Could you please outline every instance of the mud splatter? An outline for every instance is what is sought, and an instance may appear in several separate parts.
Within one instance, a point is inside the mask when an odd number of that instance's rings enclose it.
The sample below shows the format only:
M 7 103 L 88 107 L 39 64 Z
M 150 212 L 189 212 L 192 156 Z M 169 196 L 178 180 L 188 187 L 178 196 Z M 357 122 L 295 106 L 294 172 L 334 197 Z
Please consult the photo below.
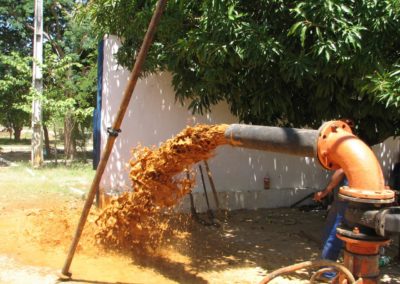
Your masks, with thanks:
M 159 148 L 137 147 L 133 150 L 133 157 L 130 163 L 131 168 L 130 175 L 132 182 L 133 191 L 125 193 L 111 201 L 110 205 L 100 214 L 96 222 L 100 228 L 96 236 L 98 242 L 104 244 L 108 247 L 126 248 L 141 244 L 149 244 L 153 246 L 161 239 L 162 235 L 168 228 L 168 222 L 163 221 L 162 216 L 166 209 L 174 205 L 193 188 L 194 180 L 181 173 L 194 164 L 212 157 L 216 147 L 227 143 L 224 136 L 227 125 L 200 125 L 193 127 L 188 127 L 176 136 L 163 143 Z

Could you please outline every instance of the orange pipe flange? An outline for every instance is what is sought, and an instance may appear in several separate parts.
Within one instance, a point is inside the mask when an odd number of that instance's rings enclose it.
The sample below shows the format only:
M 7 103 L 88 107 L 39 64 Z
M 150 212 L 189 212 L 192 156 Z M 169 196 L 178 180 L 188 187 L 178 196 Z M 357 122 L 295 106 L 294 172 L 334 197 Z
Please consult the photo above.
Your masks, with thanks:
M 333 170 L 342 168 L 349 182 L 349 186 L 340 188 L 340 194 L 342 198 L 349 199 L 356 202 L 371 203 L 391 203 L 394 199 L 394 192 L 385 188 L 383 174 L 379 162 L 370 148 L 362 141 L 353 134 L 350 127 L 344 121 L 330 121 L 321 126 L 317 143 L 317 155 L 320 162 L 325 169 Z

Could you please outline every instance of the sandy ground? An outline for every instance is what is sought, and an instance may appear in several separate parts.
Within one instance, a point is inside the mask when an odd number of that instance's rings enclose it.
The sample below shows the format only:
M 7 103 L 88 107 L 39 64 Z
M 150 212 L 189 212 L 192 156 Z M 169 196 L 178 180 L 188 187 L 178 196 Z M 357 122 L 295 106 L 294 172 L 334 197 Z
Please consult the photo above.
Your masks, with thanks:
M 205 226 L 195 221 L 187 215 L 170 215 L 171 224 L 176 227 L 175 234 L 170 235 L 164 240 L 163 244 L 152 253 L 146 253 L 138 247 L 132 251 L 117 252 L 107 251 L 97 245 L 94 239 L 94 214 L 90 215 L 70 270 L 73 274 L 70 283 L 228 283 L 258 283 L 267 273 L 285 266 L 307 260 L 317 259 L 319 254 L 318 240 L 324 221 L 324 211 L 306 212 L 294 209 L 255 210 L 257 211 L 244 210 L 218 214 L 220 226 Z M 29 190 L 19 191 L 12 187 L 12 183 L 5 182 L 7 172 L 0 166 L 0 236 L 0 283 L 59 283 L 58 276 L 64 263 L 71 240 L 83 206 L 83 201 L 79 198 L 61 193 Z M 393 261 L 382 269 L 382 283 L 400 283 L 400 270 L 398 262 Z M 272 283 L 308 283 L 311 274 L 305 270 L 288 276 L 276 278 Z M 392 257 L 396 255 L 397 247 L 393 247 L 387 250 Z M 202 219 L 207 219 L 207 215 L 200 215 Z M 18 182 L 18 177 L 13 177 L 13 181 Z
M 171 216 L 181 232 L 168 238 L 153 254 L 145 254 L 139 250 L 121 253 L 106 252 L 93 242 L 93 216 L 90 217 L 71 268 L 73 283 L 258 283 L 267 272 L 294 263 L 317 258 L 319 252 L 318 245 L 312 238 L 317 237 L 324 220 L 321 212 L 304 212 L 294 209 L 276 209 L 274 210 L 238 211 L 221 214 L 221 227 L 205 226 L 193 221 L 185 216 Z M 0 194 L 1 213 L 0 218 L 0 283 L 58 283 L 57 274 L 62 266 L 82 207 L 82 201 L 57 194 L 20 195 Z M 383 283 L 400 283 L 398 263 L 393 263 L 384 269 Z M 308 272 L 302 271 L 296 274 L 277 279 L 272 283 L 307 283 L 310 276 Z
M 281 251 L 275 244 L 279 237 L 283 242 L 289 238 L 301 239 L 296 235 L 282 230 L 287 226 L 296 226 L 298 222 L 291 218 L 287 225 L 279 216 L 286 213 L 275 211 L 244 211 L 230 213 L 220 227 L 206 226 L 186 220 L 186 216 L 177 217 L 175 223 L 184 225 L 188 232 L 173 236 L 151 255 L 138 251 L 122 253 L 105 252 L 94 243 L 92 234 L 93 218 L 90 218 L 72 265 L 73 280 L 77 282 L 100 283 L 255 283 L 265 274 L 264 262 L 271 262 L 271 270 L 296 259 L 297 252 L 292 251 L 292 255 L 287 255 L 289 251 Z M 0 279 L 2 283 L 56 283 L 58 273 L 63 264 L 75 225 L 79 217 L 82 202 L 76 199 L 65 200 L 65 196 L 55 194 L 26 199 L 20 196 L 1 196 L 2 209 L 0 219 Z M 314 255 L 317 251 L 309 247 L 296 246 L 290 241 L 291 250 L 305 251 L 304 257 Z

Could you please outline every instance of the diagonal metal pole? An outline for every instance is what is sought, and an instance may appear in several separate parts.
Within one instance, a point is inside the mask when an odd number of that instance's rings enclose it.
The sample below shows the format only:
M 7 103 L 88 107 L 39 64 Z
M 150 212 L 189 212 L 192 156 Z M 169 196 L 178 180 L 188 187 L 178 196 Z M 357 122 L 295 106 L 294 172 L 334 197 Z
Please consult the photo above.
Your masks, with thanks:
M 139 52 L 136 58 L 134 66 L 127 85 L 125 89 L 118 113 L 111 129 L 107 129 L 109 134 L 106 145 L 101 157 L 98 167 L 85 203 L 81 215 L 74 237 L 70 246 L 69 252 L 61 272 L 63 277 L 71 277 L 71 274 L 69 270 L 73 258 L 83 230 L 96 193 L 99 187 L 100 182 L 116 139 L 125 114 L 138 79 L 144 62 L 153 39 L 156 29 L 166 5 L 167 0 L 159 0 L 149 25 Z
M 217 210 L 220 210 L 220 206 L 218 196 L 213 179 L 211 171 L 208 164 L 207 160 L 204 160 L 204 163 L 208 177 L 213 194 L 215 203 L 216 205 Z

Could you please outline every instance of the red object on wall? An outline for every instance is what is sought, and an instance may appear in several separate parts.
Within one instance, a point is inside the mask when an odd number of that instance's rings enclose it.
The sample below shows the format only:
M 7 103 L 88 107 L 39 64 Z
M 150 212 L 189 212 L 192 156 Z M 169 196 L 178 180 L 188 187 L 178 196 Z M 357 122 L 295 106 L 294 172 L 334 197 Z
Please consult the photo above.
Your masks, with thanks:
M 270 189 L 270 179 L 267 175 L 265 178 L 264 176 L 264 189 L 266 190 Z

